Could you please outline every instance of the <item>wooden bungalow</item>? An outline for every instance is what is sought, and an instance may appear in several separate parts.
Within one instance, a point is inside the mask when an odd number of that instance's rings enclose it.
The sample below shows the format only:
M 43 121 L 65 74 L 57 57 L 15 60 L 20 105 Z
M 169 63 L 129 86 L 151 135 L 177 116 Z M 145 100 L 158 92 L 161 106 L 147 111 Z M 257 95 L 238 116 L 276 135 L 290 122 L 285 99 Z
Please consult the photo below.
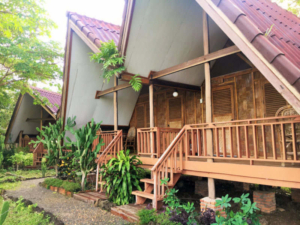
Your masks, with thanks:
M 300 150 L 299 146 L 300 110 L 300 57 L 299 29 L 300 19 L 268 0 L 161 0 L 126 0 L 122 26 L 120 27 L 73 13 L 68 13 L 68 28 L 65 61 L 62 114 L 65 118 L 76 115 L 81 126 L 93 118 L 98 122 L 103 121 L 103 125 L 109 125 L 113 129 L 101 133 L 106 143 L 97 161 L 99 166 L 115 155 L 123 146 L 123 127 L 137 127 L 137 152 L 145 168 L 151 169 L 151 179 L 144 179 L 145 191 L 133 191 L 137 204 L 142 204 L 147 199 L 152 199 L 154 208 L 159 207 L 165 192 L 165 187 L 160 185 L 160 180 L 166 177 L 170 179 L 169 186 L 174 186 L 182 174 L 204 177 L 208 177 L 209 197 L 215 199 L 214 179 L 218 179 L 266 185 L 300 188 L 299 164 Z M 126 57 L 125 62 L 126 72 L 108 83 L 103 83 L 101 65 L 90 62 L 88 52 L 98 52 L 102 41 L 106 41 L 111 39 L 117 43 L 120 53 Z M 133 74 L 139 74 L 142 79 L 143 87 L 139 94 L 134 92 L 128 83 Z
M 33 93 L 20 94 L 8 127 L 6 132 L 5 139 L 5 143 L 8 144 L 16 143 L 20 147 L 28 147 L 30 151 L 34 153 L 34 162 L 33 166 L 38 166 L 41 164 L 41 160 L 45 150 L 42 144 L 39 144 L 36 149 L 33 144 L 29 144 L 32 140 L 36 140 L 39 133 L 36 128 L 38 127 L 42 130 L 42 126 L 46 126 L 50 123 L 52 123 L 56 121 L 58 117 L 57 116 L 58 111 L 61 104 L 61 94 L 49 91 L 35 87 L 31 87 Z M 34 105 L 34 98 L 45 98 L 49 100 L 50 105 Z

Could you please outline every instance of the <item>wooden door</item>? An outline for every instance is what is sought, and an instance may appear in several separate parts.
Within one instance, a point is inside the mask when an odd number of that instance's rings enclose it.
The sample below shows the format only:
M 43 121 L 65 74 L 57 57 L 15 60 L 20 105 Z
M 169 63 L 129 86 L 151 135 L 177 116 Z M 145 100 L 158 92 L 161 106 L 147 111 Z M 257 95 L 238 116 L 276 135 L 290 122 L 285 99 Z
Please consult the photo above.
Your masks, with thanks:
M 183 102 L 182 97 L 177 97 L 175 98 L 171 98 L 167 100 L 168 105 L 167 110 L 167 117 L 168 127 L 173 128 L 182 128 L 184 124 L 183 123 Z

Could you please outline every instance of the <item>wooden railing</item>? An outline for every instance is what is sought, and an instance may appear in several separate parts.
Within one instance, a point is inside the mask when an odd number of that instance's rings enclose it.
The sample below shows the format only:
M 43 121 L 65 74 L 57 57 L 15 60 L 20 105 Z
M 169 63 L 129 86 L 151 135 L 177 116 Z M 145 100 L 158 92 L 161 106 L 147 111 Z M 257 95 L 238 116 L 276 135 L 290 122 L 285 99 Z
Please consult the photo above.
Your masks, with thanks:
M 187 138 L 187 147 L 185 150 L 185 159 L 194 158 L 213 158 L 237 160 L 249 160 L 251 165 L 256 161 L 281 162 L 299 162 L 300 146 L 300 116 L 289 116 L 285 117 L 280 117 L 257 119 L 236 121 L 212 123 L 210 124 L 186 125 Z M 208 135 L 212 135 L 213 155 L 209 155 L 207 147 L 208 139 Z
M 100 168 L 102 165 L 107 163 L 112 157 L 116 157 L 117 154 L 122 150 L 123 150 L 123 139 L 122 130 L 117 130 L 119 131 L 113 131 L 117 134 L 114 137 L 109 143 L 105 144 L 106 148 L 104 149 L 102 153 L 98 158 L 96 162 L 97 164 L 96 183 L 96 191 L 98 191 L 98 186 L 100 183 L 101 187 L 100 192 L 102 192 L 103 183 L 102 182 L 102 175 L 100 175 L 100 182 L 99 179 L 99 172 Z
M 159 158 L 174 139 L 180 130 L 181 129 L 171 128 L 164 128 L 154 127 L 152 128 L 143 128 L 137 129 L 137 144 L 138 154 L 142 156 L 144 155 Z
M 98 153 L 102 153 L 112 141 L 116 136 L 118 131 L 99 131 L 98 130 L 97 135 L 100 136 L 100 134 L 104 144 L 105 145 L 101 146 L 100 152 Z M 99 138 L 98 138 L 94 140 L 93 145 L 93 151 L 99 142 Z
M 211 159 L 232 160 L 248 160 L 252 166 L 255 161 L 287 163 L 300 163 L 299 154 L 300 156 L 300 116 L 289 116 L 287 117 L 280 117 L 246 120 L 189 125 L 185 125 L 180 131 L 156 163 L 151 170 L 151 175 L 154 180 L 154 196 L 153 207 L 157 209 L 157 202 L 163 199 L 166 187 L 160 183 L 163 178 L 169 178 L 169 185 L 173 186 L 174 174 L 179 173 L 183 170 L 183 161 L 189 161 L 199 159 Z M 210 150 L 208 141 L 211 141 L 211 148 Z M 212 155 L 208 153 L 212 151 Z
M 32 150 L 36 149 L 34 148 L 34 144 L 28 144 L 32 141 L 36 141 L 38 139 L 36 138 L 22 138 L 21 142 L 21 146 L 19 147 L 26 147 L 28 146 L 30 150 L 34 151 Z
M 42 142 L 41 142 L 34 148 L 33 153 L 33 166 L 41 165 L 41 161 L 43 157 L 44 151 L 44 146 Z

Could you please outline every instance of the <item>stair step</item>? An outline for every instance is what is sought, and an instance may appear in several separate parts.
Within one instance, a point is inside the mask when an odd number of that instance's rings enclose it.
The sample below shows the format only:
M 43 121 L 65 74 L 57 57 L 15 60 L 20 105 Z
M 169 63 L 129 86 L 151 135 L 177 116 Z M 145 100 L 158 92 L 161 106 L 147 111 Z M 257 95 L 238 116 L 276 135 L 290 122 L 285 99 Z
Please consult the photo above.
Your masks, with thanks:
M 148 199 L 152 199 L 153 200 L 154 198 L 154 194 L 148 193 L 141 191 L 132 191 L 132 195 L 137 195 L 135 196 L 143 197 Z M 163 198 L 157 198 L 157 201 L 159 201 L 163 200 Z
M 145 183 L 154 184 L 154 179 L 141 179 L 140 181 Z M 173 186 L 175 185 L 169 182 L 168 185 L 169 186 Z

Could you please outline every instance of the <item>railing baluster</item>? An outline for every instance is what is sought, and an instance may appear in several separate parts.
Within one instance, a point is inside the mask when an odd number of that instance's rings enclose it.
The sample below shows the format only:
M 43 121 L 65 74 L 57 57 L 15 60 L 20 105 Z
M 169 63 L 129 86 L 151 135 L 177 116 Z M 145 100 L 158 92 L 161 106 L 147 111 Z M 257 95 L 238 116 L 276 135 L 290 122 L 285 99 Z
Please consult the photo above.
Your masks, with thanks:
M 203 155 L 201 154 L 202 152 L 202 148 L 201 143 L 202 145 L 201 140 L 201 130 L 197 129 L 197 136 L 198 150 L 198 156 L 199 156 Z
M 240 126 L 236 126 L 236 130 L 237 140 L 237 150 L 238 158 L 241 158 L 241 155 L 240 142 L 239 127 Z
M 140 133 L 138 130 L 137 135 L 137 152 L 138 154 L 141 153 L 140 146 Z
M 257 160 L 257 149 L 256 134 L 256 126 L 254 125 L 252 126 L 253 134 L 253 138 L 254 152 L 254 156 Z
M 206 136 L 208 136 L 206 134 L 207 130 L 205 129 L 201 130 L 203 131 L 203 138 L 204 152 L 204 156 L 207 156 L 207 140 Z
M 292 139 L 293 153 L 295 162 L 297 159 L 297 153 L 296 144 L 295 131 L 295 127 L 294 125 L 296 124 L 292 123 L 291 122 Z
M 151 147 L 150 142 L 150 132 L 148 132 L 146 133 L 147 137 L 147 152 L 148 154 L 151 153 L 150 145 Z
M 286 146 L 285 133 L 285 129 L 284 131 L 285 127 L 284 124 L 281 124 L 281 130 L 282 144 L 282 159 L 285 160 L 286 160 L 286 148 L 285 150 Z
M 227 156 L 226 149 L 226 142 L 225 131 L 225 127 L 223 127 L 222 130 L 223 145 L 223 157 L 225 158 Z
M 266 147 L 265 134 L 265 129 L 263 124 L 262 127 L 262 133 L 263 147 L 263 151 L 264 159 L 268 158 L 267 157 Z
M 233 158 L 234 157 L 233 154 L 233 147 L 232 132 L 232 127 L 229 127 L 229 133 L 230 147 L 230 157 Z
M 188 150 L 189 146 L 188 139 L 188 132 L 186 129 L 185 134 L 185 159 L 187 162 L 188 158 Z
M 216 156 L 219 157 L 219 141 L 218 128 L 213 129 L 215 130 L 215 135 L 216 149 Z
M 271 131 L 272 145 L 273 155 L 273 159 L 277 159 L 276 150 L 275 144 L 275 140 L 274 125 L 273 124 L 269 125 L 271 126 Z
M 246 153 L 246 158 L 247 158 L 251 157 L 249 155 L 249 148 L 248 133 L 248 129 L 247 125 L 245 126 L 244 127 L 245 139 Z
M 195 142 L 194 138 L 195 140 L 194 130 L 191 130 L 192 134 L 191 132 L 192 137 L 190 138 L 192 138 L 191 141 L 192 155 L 193 156 L 195 156 L 195 151 L 194 144 L 195 146 Z

